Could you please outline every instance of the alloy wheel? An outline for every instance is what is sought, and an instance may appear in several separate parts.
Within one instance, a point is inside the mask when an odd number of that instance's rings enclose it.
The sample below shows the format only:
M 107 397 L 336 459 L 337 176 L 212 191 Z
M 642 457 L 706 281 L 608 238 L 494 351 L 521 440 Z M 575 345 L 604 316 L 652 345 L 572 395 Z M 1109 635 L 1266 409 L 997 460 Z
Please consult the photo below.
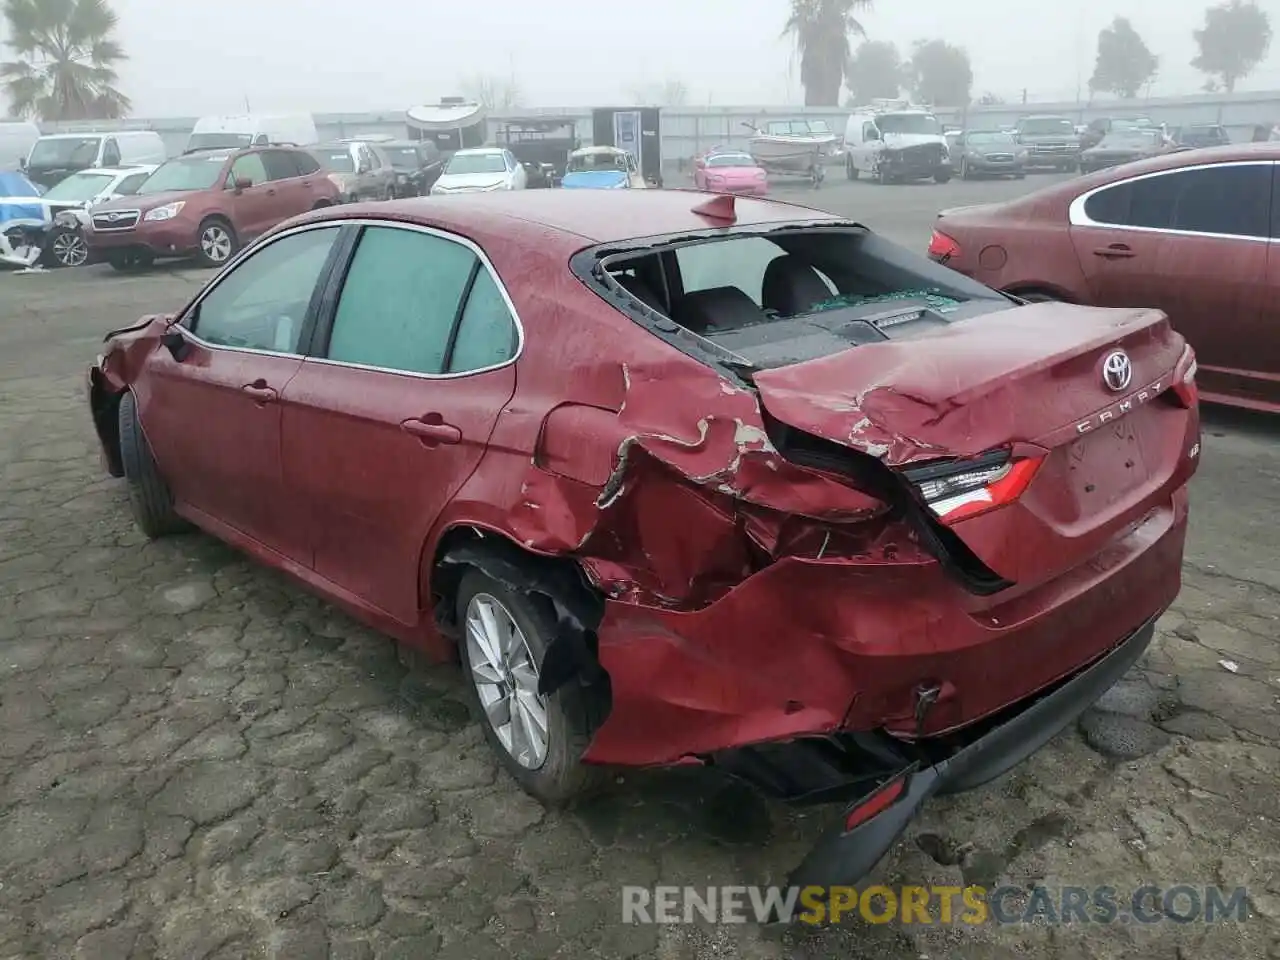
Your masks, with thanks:
M 523 632 L 508 609 L 496 597 L 479 592 L 468 603 L 466 614 L 466 641 L 472 681 L 475 686 L 481 706 L 499 741 L 514 760 L 526 769 L 537 770 L 545 762 L 549 746 L 547 700 L 538 692 L 539 672 Z
M 64 267 L 77 267 L 82 265 L 88 260 L 88 250 L 86 242 L 78 231 L 62 231 L 55 235 L 52 242 L 53 256 L 57 263 Z
M 200 238 L 201 249 L 210 262 L 217 263 L 223 263 L 230 257 L 232 250 L 232 240 L 226 229 L 220 225 L 212 224 L 205 229 Z

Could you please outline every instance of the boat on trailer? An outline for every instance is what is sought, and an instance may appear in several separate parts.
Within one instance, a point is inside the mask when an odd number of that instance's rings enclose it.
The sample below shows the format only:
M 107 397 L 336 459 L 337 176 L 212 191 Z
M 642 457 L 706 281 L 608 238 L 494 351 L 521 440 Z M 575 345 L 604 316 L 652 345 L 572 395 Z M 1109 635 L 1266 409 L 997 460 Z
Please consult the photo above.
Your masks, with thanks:
M 810 180 L 816 188 L 823 180 L 827 157 L 835 147 L 837 138 L 825 121 L 816 119 L 794 118 L 765 121 L 763 128 L 747 121 L 743 124 L 754 132 L 748 141 L 748 151 L 754 160 L 770 175 L 800 177 Z

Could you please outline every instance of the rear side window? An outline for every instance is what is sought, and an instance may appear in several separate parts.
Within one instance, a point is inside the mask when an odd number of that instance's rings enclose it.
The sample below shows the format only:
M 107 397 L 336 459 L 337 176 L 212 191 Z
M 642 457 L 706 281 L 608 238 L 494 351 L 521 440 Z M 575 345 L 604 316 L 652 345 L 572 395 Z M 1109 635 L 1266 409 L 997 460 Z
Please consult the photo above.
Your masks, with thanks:
M 1095 194 L 1085 204 L 1085 214 L 1095 222 L 1114 225 L 1260 238 L 1269 236 L 1269 199 L 1271 191 L 1272 167 L 1268 165 L 1225 165 L 1180 171 L 1123 183 Z
M 238 157 L 234 162 L 230 171 L 230 176 L 233 182 L 242 179 L 248 180 L 254 185 L 261 184 L 268 179 L 261 153 L 250 153 Z
M 263 163 L 268 179 L 275 181 L 299 177 L 299 170 L 293 152 L 281 150 L 268 150 L 261 153 Z
M 412 230 L 384 227 L 369 227 L 362 236 L 342 288 L 330 336 L 327 357 L 332 360 L 410 373 L 443 374 L 450 337 L 477 256 L 469 248 L 441 237 Z
M 499 365 L 513 358 L 517 344 L 517 332 L 507 303 L 494 279 L 487 269 L 481 269 L 477 274 L 461 317 L 448 367 L 449 373 L 463 373 Z
M 299 151 L 295 151 L 290 154 L 297 166 L 300 176 L 307 176 L 319 172 L 320 168 L 320 164 L 314 157 L 307 153 Z

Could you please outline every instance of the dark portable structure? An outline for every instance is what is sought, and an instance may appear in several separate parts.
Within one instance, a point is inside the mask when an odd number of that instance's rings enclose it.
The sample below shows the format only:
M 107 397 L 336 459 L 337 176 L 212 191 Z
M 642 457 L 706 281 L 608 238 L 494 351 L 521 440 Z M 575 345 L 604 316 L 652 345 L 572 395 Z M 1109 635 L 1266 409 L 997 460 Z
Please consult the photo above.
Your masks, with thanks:
M 610 107 L 594 109 L 592 115 L 593 143 L 598 146 L 614 146 L 632 154 L 644 179 L 653 186 L 663 187 L 663 162 L 659 107 Z
M 563 178 L 570 153 L 581 145 L 577 132 L 577 119 L 571 116 L 530 116 L 504 119 L 494 140 L 497 144 L 508 149 L 528 171 L 530 187 L 554 187 Z

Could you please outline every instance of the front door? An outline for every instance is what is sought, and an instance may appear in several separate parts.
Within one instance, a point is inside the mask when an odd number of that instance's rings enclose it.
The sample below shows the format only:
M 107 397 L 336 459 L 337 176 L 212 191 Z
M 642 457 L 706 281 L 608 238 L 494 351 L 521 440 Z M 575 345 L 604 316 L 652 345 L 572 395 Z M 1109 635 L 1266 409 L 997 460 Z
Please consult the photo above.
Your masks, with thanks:
M 336 225 L 281 237 L 247 259 L 219 279 L 180 322 L 187 352 L 179 360 L 162 346 L 148 360 L 147 375 L 138 379 L 139 407 L 143 428 L 178 503 L 186 504 L 299 563 L 309 558 L 306 539 L 294 498 L 284 489 L 281 450 L 282 397 L 302 365 L 302 340 L 315 289 L 340 229 Z
M 874 122 L 868 120 L 863 123 L 859 142 L 854 151 L 854 165 L 860 171 L 866 173 L 873 173 L 876 169 L 878 155 L 883 146 L 879 131 Z
M 276 216 L 280 206 L 277 187 L 270 182 L 260 151 L 239 156 L 233 163 L 228 175 L 228 186 L 230 190 L 228 201 L 239 240 L 243 243 L 260 235 L 279 221 Z M 241 189 L 236 186 L 239 181 L 248 181 L 248 185 Z
M 1202 387 L 1207 391 L 1238 390 L 1241 371 L 1258 370 L 1260 355 L 1270 341 L 1260 327 L 1269 297 L 1266 279 L 1270 228 L 1270 202 L 1274 164 L 1268 161 L 1195 167 L 1124 181 L 1087 196 L 1073 206 L 1071 236 L 1095 303 L 1102 306 L 1157 307 L 1168 314 L 1173 325 L 1196 350 Z
M 307 360 L 284 394 L 284 468 L 286 485 L 310 514 L 312 568 L 331 583 L 408 626 L 419 622 L 419 575 L 422 550 L 441 512 L 479 465 L 499 414 L 514 392 L 516 329 L 513 313 L 493 274 L 468 244 L 426 230 L 391 225 L 365 227 L 341 289 L 330 331 L 320 333 L 316 358 Z

